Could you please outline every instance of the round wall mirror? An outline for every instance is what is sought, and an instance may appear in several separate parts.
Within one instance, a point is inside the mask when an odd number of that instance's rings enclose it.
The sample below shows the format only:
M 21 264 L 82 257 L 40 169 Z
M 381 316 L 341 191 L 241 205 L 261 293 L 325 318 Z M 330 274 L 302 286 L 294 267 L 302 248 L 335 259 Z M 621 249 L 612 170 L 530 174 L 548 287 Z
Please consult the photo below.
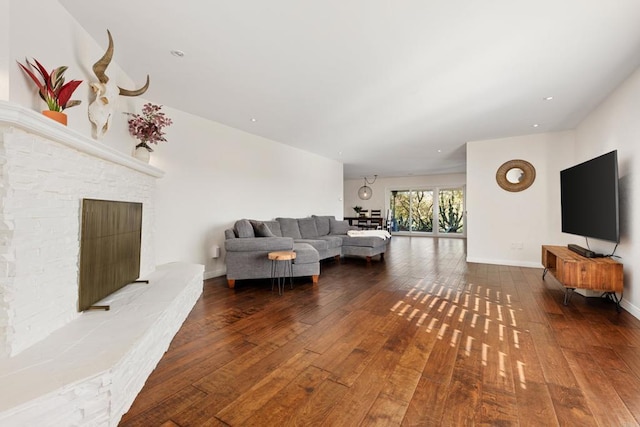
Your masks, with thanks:
M 524 176 L 524 172 L 522 169 L 518 168 L 513 168 L 509 170 L 508 170 L 506 174 L 506 179 L 509 183 L 513 184 L 517 184 L 521 182 L 523 180 Z
M 496 174 L 496 181 L 500 187 L 507 191 L 514 192 L 523 191 L 532 185 L 535 179 L 535 168 L 529 162 L 522 160 L 511 160 L 501 165 Z

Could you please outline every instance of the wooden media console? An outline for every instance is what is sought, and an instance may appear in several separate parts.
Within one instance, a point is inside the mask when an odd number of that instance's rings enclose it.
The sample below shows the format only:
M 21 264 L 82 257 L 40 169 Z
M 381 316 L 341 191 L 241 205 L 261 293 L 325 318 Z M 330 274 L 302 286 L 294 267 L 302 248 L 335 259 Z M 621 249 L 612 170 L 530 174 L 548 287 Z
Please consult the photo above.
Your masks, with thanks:
M 618 311 L 620 301 L 615 293 L 623 293 L 623 265 L 609 257 L 587 258 L 576 253 L 563 246 L 554 246 L 542 245 L 543 280 L 547 273 L 551 273 L 565 288 L 564 304 L 567 305 L 573 290 L 582 289 L 601 291 L 615 301 Z

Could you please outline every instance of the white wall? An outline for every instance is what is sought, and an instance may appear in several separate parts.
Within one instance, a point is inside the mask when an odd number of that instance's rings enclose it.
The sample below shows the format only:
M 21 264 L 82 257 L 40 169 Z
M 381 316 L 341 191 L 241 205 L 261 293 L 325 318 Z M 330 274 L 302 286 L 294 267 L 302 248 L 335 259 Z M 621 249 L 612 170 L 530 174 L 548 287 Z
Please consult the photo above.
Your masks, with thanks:
M 618 150 L 620 202 L 620 228 L 621 238 L 616 254 L 620 256 L 618 260 L 624 264 L 625 279 L 623 307 L 640 319 L 640 276 L 636 262 L 640 257 L 640 229 L 633 224 L 633 220 L 638 218 L 640 167 L 638 161 L 640 157 L 640 121 L 637 116 L 640 111 L 640 69 L 638 69 L 594 111 L 576 128 L 576 162 L 584 161 L 612 150 Z M 612 249 L 612 243 L 589 239 L 591 246 L 597 252 L 609 253 Z
M 9 26 L 10 22 L 9 17 L 10 13 L 9 6 L 9 0 L 0 0 L 0 100 L 9 101 L 9 65 L 10 61 L 9 52 Z
M 407 176 L 408 177 L 380 177 L 375 180 L 374 184 L 368 184 L 372 189 L 372 197 L 368 200 L 361 200 L 358 196 L 358 189 L 364 185 L 364 179 L 348 179 L 344 181 L 344 193 L 343 216 L 355 216 L 354 206 L 358 205 L 370 211 L 372 209 L 381 209 L 384 216 L 389 206 L 389 201 L 387 197 L 388 192 L 392 190 L 405 189 L 414 189 L 445 188 L 460 187 L 465 185 L 465 174 L 443 174 L 441 175 Z M 371 182 L 374 177 L 370 176 L 366 178 Z
M 165 171 L 165 177 L 158 180 L 156 220 L 156 259 L 159 264 L 174 261 L 185 261 L 205 264 L 205 278 L 224 273 L 224 254 L 217 260 L 208 259 L 208 247 L 212 244 L 223 246 L 223 230 L 241 218 L 270 219 L 277 216 L 306 216 L 312 214 L 329 214 L 339 216 L 342 210 L 343 171 L 341 163 L 233 129 L 168 107 L 163 110 L 175 121 L 167 130 L 167 142 L 158 147 L 152 155 L 151 164 Z M 83 79 L 83 83 L 74 94 L 73 98 L 82 100 L 82 105 L 65 110 L 69 117 L 69 127 L 89 137 L 92 132 L 86 109 L 93 97 L 88 83 L 96 80 L 90 67 L 103 55 L 107 42 L 106 32 L 100 43 L 90 37 L 57 1 L 27 0 L 9 0 L 9 101 L 40 111 L 46 106 L 37 95 L 35 87 L 13 61 L 35 57 L 49 69 L 68 64 L 67 79 Z M 116 114 L 110 130 L 102 142 L 129 155 L 136 141 L 127 132 L 126 116 Z M 113 60 L 106 73 L 123 87 L 135 87 L 134 83 Z M 138 112 L 145 99 L 120 97 L 119 111 Z M 126 42 L 113 33 L 116 58 L 118 45 Z M 7 9 L 5 3 L 0 3 L 0 12 Z M 0 73 L 2 69 L 2 55 L 0 50 Z
M 574 132 L 568 132 L 538 134 L 509 138 L 471 142 L 467 144 L 467 260 L 471 262 L 537 267 L 541 267 L 541 244 L 566 244 L 571 237 L 561 233 L 560 190 L 559 171 L 574 164 Z M 522 192 L 508 192 L 499 187 L 496 181 L 496 171 L 505 161 L 520 159 L 530 162 L 536 170 L 536 178 L 532 186 Z

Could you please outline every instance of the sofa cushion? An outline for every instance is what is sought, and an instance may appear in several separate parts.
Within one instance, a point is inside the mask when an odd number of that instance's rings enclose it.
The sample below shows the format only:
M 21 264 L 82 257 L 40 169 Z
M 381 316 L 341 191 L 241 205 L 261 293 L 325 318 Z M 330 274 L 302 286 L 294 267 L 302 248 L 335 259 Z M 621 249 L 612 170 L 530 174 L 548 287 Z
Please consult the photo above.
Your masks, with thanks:
M 294 239 L 301 239 L 302 237 L 299 227 L 297 219 L 293 218 L 275 218 L 280 224 L 280 226 L 283 237 L 290 237 Z
M 253 224 L 255 236 L 258 237 L 277 237 L 271 231 L 267 225 L 263 222 L 256 222 Z
M 225 232 L 225 239 L 234 239 L 238 237 L 233 229 L 226 229 Z
M 388 241 L 384 239 L 378 237 L 370 236 L 356 236 L 354 237 L 346 236 L 342 238 L 342 246 L 351 246 L 370 247 L 374 248 L 384 246 L 386 245 Z
M 234 227 L 235 231 L 239 238 L 246 238 L 255 237 L 254 230 L 252 225 L 250 221 L 246 219 L 237 220 Z
M 281 229 L 280 224 L 278 221 L 272 220 L 274 221 L 264 221 L 264 223 L 276 237 L 283 237 Z
M 291 250 L 294 244 L 292 238 L 275 237 L 257 238 L 252 238 L 237 239 L 225 240 L 225 250 L 228 252 L 267 252 L 274 251 Z
M 311 239 L 315 238 L 319 236 L 318 230 L 317 230 L 315 218 L 302 218 L 298 219 L 298 223 L 301 235 L 303 239 Z
M 330 219 L 330 228 L 331 234 L 337 235 L 336 234 L 346 235 L 348 230 L 350 229 L 350 226 L 348 221 L 339 221 L 334 219 Z
M 342 244 L 342 240 L 343 240 L 341 236 L 320 236 L 316 238 L 318 240 L 322 240 L 326 241 L 329 249 L 341 247 L 343 243 Z
M 327 241 L 323 240 L 309 239 L 294 239 L 294 243 L 306 243 L 310 245 L 318 251 L 325 251 L 328 249 L 328 245 Z
M 317 231 L 318 231 L 318 236 L 325 236 L 331 233 L 330 223 L 331 219 L 335 220 L 335 216 L 317 216 L 313 215 L 314 220 L 315 219 Z
M 319 262 L 319 254 L 317 250 L 307 243 L 293 243 L 293 249 L 296 253 L 296 258 L 294 261 L 295 264 L 306 264 L 315 263 Z

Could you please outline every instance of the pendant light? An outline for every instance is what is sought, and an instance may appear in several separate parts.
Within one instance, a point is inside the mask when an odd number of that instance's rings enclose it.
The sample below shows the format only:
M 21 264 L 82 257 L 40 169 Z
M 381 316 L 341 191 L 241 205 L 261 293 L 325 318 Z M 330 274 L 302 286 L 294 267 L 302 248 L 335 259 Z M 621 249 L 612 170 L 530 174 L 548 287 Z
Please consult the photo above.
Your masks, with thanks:
M 376 180 L 378 175 L 374 175 L 374 177 L 373 181 L 369 182 L 365 175 L 364 180 L 364 184 L 363 186 L 359 188 L 358 193 L 359 198 L 363 200 L 369 200 L 372 196 L 372 189 L 368 185 L 372 185 Z

